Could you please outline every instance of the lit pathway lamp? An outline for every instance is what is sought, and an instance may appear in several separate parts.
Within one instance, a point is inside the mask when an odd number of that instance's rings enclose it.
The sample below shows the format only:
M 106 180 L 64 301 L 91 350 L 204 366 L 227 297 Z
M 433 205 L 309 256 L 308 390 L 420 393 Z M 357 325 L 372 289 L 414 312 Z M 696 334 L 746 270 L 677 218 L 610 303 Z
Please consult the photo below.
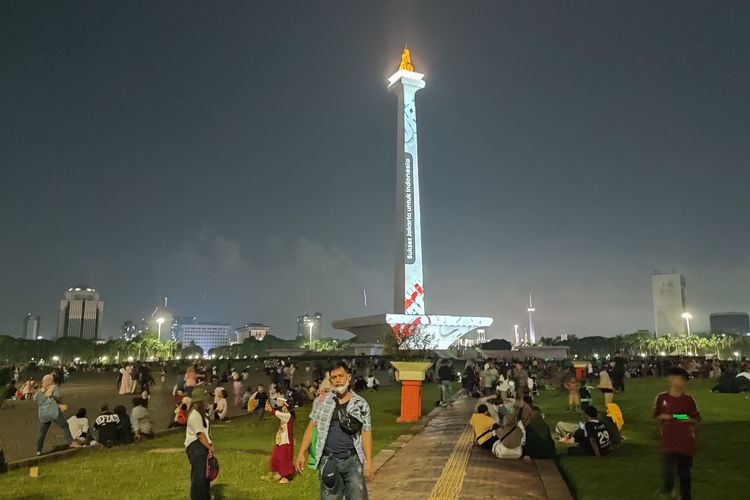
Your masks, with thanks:
M 418 422 L 422 415 L 421 407 L 422 395 L 421 387 L 427 370 L 432 364 L 432 362 L 426 361 L 391 361 L 391 364 L 397 371 L 396 379 L 402 382 L 401 399 L 401 415 L 397 418 L 397 422 L 401 423 Z
M 688 337 L 690 334 L 690 320 L 692 319 L 692 315 L 689 312 L 685 312 L 681 314 L 681 317 L 685 320 L 686 324 L 686 330 Z

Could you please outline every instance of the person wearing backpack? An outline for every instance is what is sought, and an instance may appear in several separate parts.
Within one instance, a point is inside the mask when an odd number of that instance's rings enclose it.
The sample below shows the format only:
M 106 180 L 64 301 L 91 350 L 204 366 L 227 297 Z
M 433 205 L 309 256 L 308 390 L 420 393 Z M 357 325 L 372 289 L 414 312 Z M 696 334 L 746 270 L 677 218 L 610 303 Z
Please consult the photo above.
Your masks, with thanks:
M 71 435 L 67 422 L 63 414 L 67 409 L 67 405 L 59 403 L 61 396 L 59 386 L 54 382 L 54 378 L 52 374 L 46 374 L 42 380 L 42 386 L 36 393 L 35 399 L 38 409 L 38 415 L 40 422 L 40 427 L 36 445 L 36 454 L 41 455 L 48 430 L 53 422 L 57 424 L 62 430 L 64 436 L 70 448 L 79 448 L 83 446 L 76 442 Z

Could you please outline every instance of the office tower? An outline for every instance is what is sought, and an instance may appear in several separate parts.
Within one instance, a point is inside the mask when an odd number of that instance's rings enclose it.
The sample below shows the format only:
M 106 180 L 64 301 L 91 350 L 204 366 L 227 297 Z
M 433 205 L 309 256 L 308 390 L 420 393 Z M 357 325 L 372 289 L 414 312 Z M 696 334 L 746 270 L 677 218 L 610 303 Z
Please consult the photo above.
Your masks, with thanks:
M 28 340 L 36 340 L 39 336 L 40 316 L 36 315 L 32 315 L 32 313 L 28 313 L 24 319 L 24 338 Z
M 322 338 L 322 332 L 321 323 L 322 317 L 321 313 L 317 312 L 315 313 L 305 313 L 297 318 L 297 337 L 307 340 L 318 340 Z
M 713 313 L 709 315 L 711 333 L 716 334 L 729 333 L 743 335 L 750 335 L 750 318 L 747 313 L 737 312 L 726 312 L 724 313 Z
M 657 271 L 652 276 L 652 292 L 656 336 L 665 335 L 681 335 L 686 333 L 686 323 L 683 317 L 685 310 L 686 281 L 684 276 L 675 272 L 669 273 L 661 273 Z
M 231 325 L 222 323 L 200 322 L 191 323 L 176 323 L 175 329 L 177 340 L 184 349 L 193 343 L 202 348 L 203 352 L 207 354 L 210 349 L 217 347 L 225 346 L 230 344 L 230 337 L 232 329 Z
M 250 323 L 236 329 L 235 328 L 236 342 L 238 343 L 242 343 L 249 338 L 253 338 L 257 341 L 263 340 L 270 330 L 269 326 L 259 323 Z
M 74 337 L 93 340 L 99 339 L 101 335 L 101 326 L 104 304 L 100 299 L 100 295 L 95 289 L 85 286 L 79 286 L 68 289 L 60 303 L 57 328 L 57 338 Z

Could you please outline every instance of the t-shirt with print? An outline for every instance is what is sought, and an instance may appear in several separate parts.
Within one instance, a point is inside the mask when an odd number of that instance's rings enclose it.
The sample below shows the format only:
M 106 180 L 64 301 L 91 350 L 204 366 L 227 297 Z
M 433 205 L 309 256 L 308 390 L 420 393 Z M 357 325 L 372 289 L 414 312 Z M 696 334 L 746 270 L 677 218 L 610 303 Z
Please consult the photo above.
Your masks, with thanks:
M 612 443 L 611 437 L 604 423 L 597 420 L 590 420 L 584 424 L 584 431 L 586 438 L 593 438 L 601 455 L 607 454 L 610 450 Z M 591 441 L 584 441 L 586 447 L 591 448 L 591 452 L 593 452 Z
M 97 432 L 97 438 L 101 443 L 105 445 L 114 443 L 118 441 L 118 431 L 120 423 L 120 419 L 118 415 L 106 410 L 96 418 L 94 428 Z
M 355 451 L 354 436 L 346 432 L 342 429 L 339 417 L 339 411 L 346 412 L 347 403 L 341 404 L 337 402 L 331 420 L 330 426 L 325 445 L 325 452 L 329 453 L 338 454 L 351 453 Z

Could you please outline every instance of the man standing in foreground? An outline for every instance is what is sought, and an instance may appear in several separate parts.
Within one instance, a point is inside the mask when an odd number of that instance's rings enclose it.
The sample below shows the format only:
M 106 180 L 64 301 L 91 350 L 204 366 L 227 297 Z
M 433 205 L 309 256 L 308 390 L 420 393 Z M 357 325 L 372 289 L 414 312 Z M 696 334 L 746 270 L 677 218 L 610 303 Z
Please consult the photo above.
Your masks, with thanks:
M 368 500 L 365 478 L 372 479 L 372 444 L 371 413 L 367 401 L 350 390 L 351 374 L 347 365 L 340 361 L 330 372 L 330 380 L 333 387 L 322 402 L 316 406 L 310 416 L 310 422 L 305 432 L 296 461 L 296 470 L 302 474 L 307 462 L 306 453 L 311 444 L 313 431 L 317 429 L 316 450 L 314 467 L 319 471 L 321 500 Z
M 668 372 L 670 390 L 657 395 L 653 416 L 661 422 L 661 431 L 663 450 L 663 472 L 664 480 L 662 493 L 668 499 L 674 487 L 674 471 L 676 467 L 679 479 L 681 500 L 691 500 L 691 471 L 695 449 L 695 443 L 694 424 L 702 420 L 694 398 L 684 392 L 684 386 L 688 379 L 688 373 L 680 367 L 672 367 Z

